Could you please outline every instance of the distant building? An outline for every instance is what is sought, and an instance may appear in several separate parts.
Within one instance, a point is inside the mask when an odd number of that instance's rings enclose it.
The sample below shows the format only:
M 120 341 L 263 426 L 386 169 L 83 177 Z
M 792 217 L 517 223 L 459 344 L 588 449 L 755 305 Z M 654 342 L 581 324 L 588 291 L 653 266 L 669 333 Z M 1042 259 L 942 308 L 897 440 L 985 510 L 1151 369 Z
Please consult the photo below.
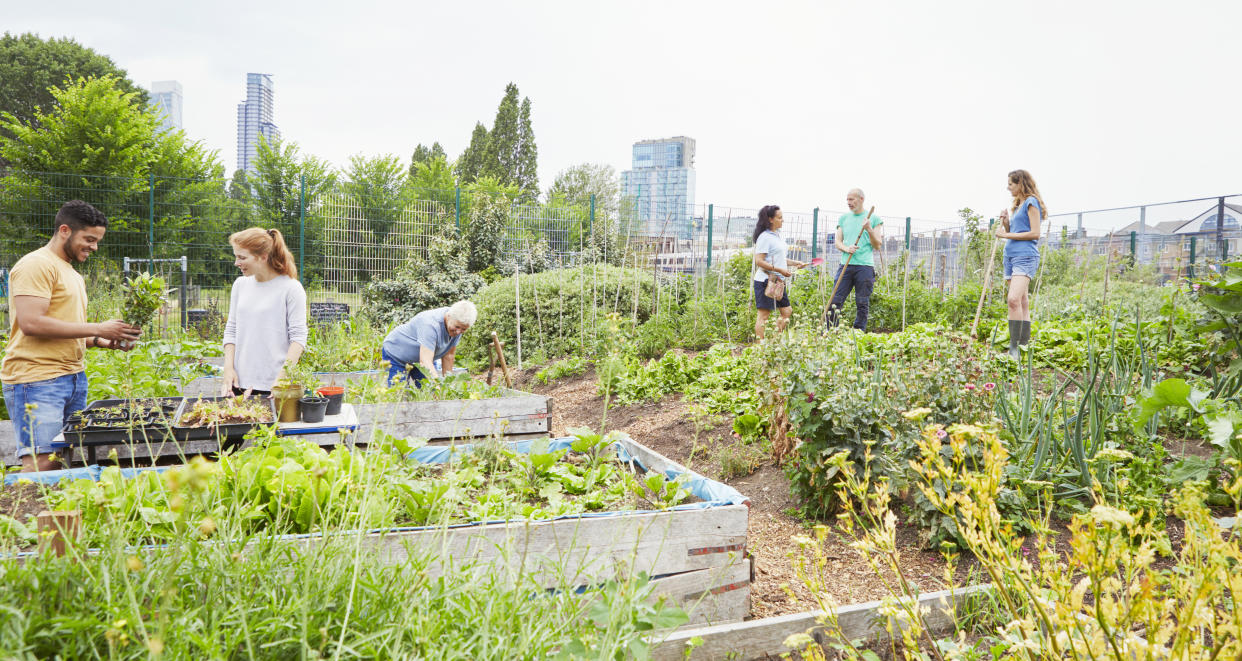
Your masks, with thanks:
M 152 83 L 150 95 L 150 105 L 161 116 L 161 129 L 183 129 L 182 115 L 183 97 L 182 86 L 178 81 L 170 80 L 166 81 L 156 81 Z
M 634 143 L 632 153 L 632 169 L 623 171 L 621 177 L 622 196 L 632 201 L 636 218 L 642 222 L 646 236 L 670 236 L 689 238 L 695 197 L 695 172 L 694 167 L 695 139 L 679 136 L 674 138 L 641 141 Z
M 237 105 L 237 169 L 251 173 L 255 171 L 254 163 L 257 157 L 257 149 L 260 135 L 270 141 L 274 141 L 280 138 L 280 132 L 274 122 L 274 89 L 271 74 L 247 73 L 247 99 Z

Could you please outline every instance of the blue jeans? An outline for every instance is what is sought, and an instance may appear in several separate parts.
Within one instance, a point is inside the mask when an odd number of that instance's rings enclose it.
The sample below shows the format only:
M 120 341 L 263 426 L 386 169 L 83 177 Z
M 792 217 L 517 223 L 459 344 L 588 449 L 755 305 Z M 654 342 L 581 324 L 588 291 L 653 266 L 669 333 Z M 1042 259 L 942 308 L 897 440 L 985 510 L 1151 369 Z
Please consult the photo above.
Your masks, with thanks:
M 49 454 L 70 446 L 63 439 L 55 440 L 61 432 L 66 418 L 87 406 L 87 380 L 85 371 L 41 381 L 19 384 L 3 384 L 3 394 L 8 411 L 16 430 L 17 442 L 17 458 L 33 454 Z
M 388 385 L 392 385 L 398 378 L 406 380 L 412 380 L 416 387 L 421 387 L 421 382 L 426 378 L 418 366 L 414 364 L 407 364 L 391 355 L 386 349 L 381 349 L 382 358 L 389 363 L 389 368 L 387 380 Z

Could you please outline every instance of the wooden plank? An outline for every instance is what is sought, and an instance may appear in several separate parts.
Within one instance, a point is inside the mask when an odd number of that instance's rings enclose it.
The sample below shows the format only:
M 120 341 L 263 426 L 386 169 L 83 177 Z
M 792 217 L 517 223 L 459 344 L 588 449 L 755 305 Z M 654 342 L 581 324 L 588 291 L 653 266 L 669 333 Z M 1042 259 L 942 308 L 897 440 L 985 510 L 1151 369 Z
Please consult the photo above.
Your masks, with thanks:
M 808 633 L 820 640 L 825 630 L 816 620 L 824 615 L 823 611 L 805 612 L 732 624 L 719 624 L 706 627 L 679 629 L 660 640 L 652 647 L 652 658 L 656 661 L 671 661 L 685 658 L 686 643 L 697 635 L 704 643 L 692 652 L 690 659 L 717 659 L 721 658 L 754 659 L 767 655 L 774 656 L 793 651 L 783 645 L 785 638 L 798 633 Z M 952 629 L 952 620 L 944 611 L 956 608 L 972 595 L 992 590 L 990 585 L 977 585 L 952 591 L 946 590 L 927 593 L 920 596 L 919 605 L 927 609 L 924 617 L 933 634 L 939 634 Z M 877 612 L 882 602 L 873 601 L 841 607 L 837 612 L 843 634 L 849 639 L 876 637 L 884 631 L 876 624 Z
M 365 534 L 358 544 L 385 564 L 404 564 L 413 549 L 430 551 L 442 559 L 427 569 L 433 576 L 446 571 L 466 570 L 513 576 L 523 572 L 534 575 L 544 587 L 589 584 L 641 572 L 658 576 L 740 564 L 746 543 L 747 507 L 739 505 L 701 509 L 542 521 L 515 521 L 475 526 Z M 318 536 L 290 538 L 305 550 L 320 545 L 324 537 Z
M 702 624 L 739 622 L 749 613 L 751 587 L 750 583 L 751 561 L 748 557 L 721 567 L 689 572 L 653 579 L 652 601 L 662 596 L 680 605 L 687 611 L 690 619 L 685 626 L 692 626 Z

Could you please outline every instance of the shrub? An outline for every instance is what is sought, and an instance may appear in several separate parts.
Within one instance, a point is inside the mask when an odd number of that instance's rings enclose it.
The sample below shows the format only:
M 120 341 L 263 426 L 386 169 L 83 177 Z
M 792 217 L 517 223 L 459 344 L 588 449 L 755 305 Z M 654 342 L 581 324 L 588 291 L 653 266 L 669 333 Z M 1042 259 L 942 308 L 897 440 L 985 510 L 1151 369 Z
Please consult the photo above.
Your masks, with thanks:
M 433 239 L 424 257 L 413 253 L 393 279 L 371 281 L 363 289 L 363 313 L 380 324 L 403 323 L 416 314 L 425 310 L 448 306 L 457 301 L 467 299 L 484 286 L 483 277 L 466 271 L 466 258 L 462 251 L 462 243 L 448 234 Z
M 644 323 L 652 315 L 654 285 L 649 272 L 604 265 L 591 265 L 499 279 L 478 291 L 471 299 L 478 306 L 479 316 L 475 326 L 462 337 L 457 354 L 478 364 L 487 364 L 487 347 L 493 330 L 505 344 L 506 360 L 517 363 L 517 319 L 520 305 L 522 343 L 524 356 L 539 353 L 550 359 L 575 353 L 599 356 L 600 325 L 607 321 L 608 314 L 616 312 L 633 322 Z

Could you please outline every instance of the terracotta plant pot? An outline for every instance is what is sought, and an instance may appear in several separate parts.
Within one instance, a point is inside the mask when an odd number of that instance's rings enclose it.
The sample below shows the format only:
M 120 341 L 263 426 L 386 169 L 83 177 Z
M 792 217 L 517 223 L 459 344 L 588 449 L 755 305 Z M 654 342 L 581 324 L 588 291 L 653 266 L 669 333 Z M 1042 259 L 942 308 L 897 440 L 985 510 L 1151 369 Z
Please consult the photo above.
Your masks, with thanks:
M 300 420 L 299 401 L 303 397 L 304 390 L 299 384 L 282 388 L 273 388 L 272 395 L 276 404 L 279 422 L 296 422 Z
M 326 386 L 318 389 L 316 392 L 319 396 L 328 398 L 328 403 L 325 415 L 329 416 L 341 414 L 340 413 L 344 395 L 344 386 Z
M 324 420 L 326 409 L 328 405 L 328 398 L 319 396 L 308 396 L 300 399 L 301 411 L 301 420 L 305 423 L 318 423 Z

